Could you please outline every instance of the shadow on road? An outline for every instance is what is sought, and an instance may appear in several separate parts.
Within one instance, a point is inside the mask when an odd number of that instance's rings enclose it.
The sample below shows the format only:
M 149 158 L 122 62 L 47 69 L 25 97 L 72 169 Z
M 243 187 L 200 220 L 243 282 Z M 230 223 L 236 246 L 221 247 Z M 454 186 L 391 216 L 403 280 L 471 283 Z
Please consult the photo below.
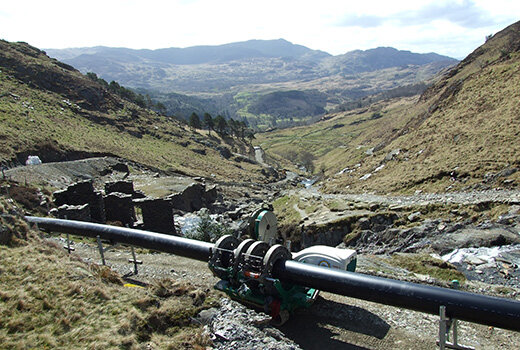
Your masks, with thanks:
M 319 297 L 310 309 L 300 310 L 294 313 L 289 321 L 279 328 L 285 335 L 306 350 L 311 349 L 368 349 L 361 346 L 355 345 L 340 335 L 338 329 L 358 334 L 356 343 L 364 343 L 363 338 L 377 342 L 385 337 L 391 327 L 386 322 L 376 315 L 364 309 L 354 306 L 347 305 L 324 299 Z

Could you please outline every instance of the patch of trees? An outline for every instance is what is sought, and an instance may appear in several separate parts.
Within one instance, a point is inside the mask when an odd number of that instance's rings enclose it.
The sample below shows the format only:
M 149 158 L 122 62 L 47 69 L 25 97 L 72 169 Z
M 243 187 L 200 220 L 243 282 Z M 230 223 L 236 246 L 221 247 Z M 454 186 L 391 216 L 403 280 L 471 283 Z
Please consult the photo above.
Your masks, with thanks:
M 245 101 L 239 101 L 235 98 L 235 94 L 225 94 L 208 98 L 204 98 L 196 96 L 190 96 L 174 93 L 163 93 L 156 91 L 147 91 L 141 88 L 135 91 L 150 95 L 153 101 L 161 101 L 166 107 L 166 114 L 170 116 L 174 115 L 189 124 L 192 113 L 196 113 L 204 128 L 207 128 L 203 118 L 206 113 L 223 116 L 228 123 L 230 119 L 241 120 L 247 119 L 248 128 L 255 130 L 264 130 L 268 128 L 283 128 L 308 124 L 319 120 L 325 111 L 327 96 L 317 91 L 285 91 L 264 95 L 256 95 Z M 279 100 L 287 97 L 291 102 L 285 106 L 282 101 L 277 105 L 272 105 L 270 99 Z M 238 111 L 246 110 L 250 113 L 245 117 Z M 214 131 L 214 125 L 208 128 L 210 133 Z M 276 115 L 268 113 L 272 110 L 276 111 Z M 264 112 L 263 107 L 267 106 L 269 110 Z M 235 134 L 232 130 L 228 134 Z M 259 105 L 258 100 L 262 100 Z
M 314 90 L 308 91 L 280 91 L 269 93 L 260 97 L 248 107 L 248 112 L 255 114 L 268 114 L 275 117 L 284 119 L 293 118 L 298 118 L 310 116 L 320 115 L 325 113 L 325 107 L 327 102 L 327 98 L 326 94 Z
M 211 131 L 214 128 L 215 124 L 210 114 L 206 112 L 205 114 L 204 112 L 204 117 L 203 122 L 204 126 L 208 129 L 208 132 L 211 136 Z
M 201 129 L 202 125 L 199 116 L 194 112 L 193 112 L 190 117 L 188 121 L 189 126 L 193 129 Z
M 130 89 L 126 88 L 118 83 L 114 81 L 112 81 L 109 83 L 103 79 L 98 77 L 96 73 L 88 72 L 86 74 L 87 78 L 100 84 L 106 88 L 109 91 L 130 102 L 134 103 L 142 108 L 146 108 L 154 110 L 162 114 L 166 114 L 166 107 L 160 102 L 154 103 L 148 94 L 144 95 L 135 92 Z
M 204 113 L 202 121 L 200 118 L 194 111 L 189 117 L 188 124 L 192 129 L 200 129 L 203 127 L 207 129 L 209 134 L 213 131 L 220 135 L 221 137 L 230 136 L 239 138 L 243 140 L 247 138 L 251 141 L 254 137 L 254 131 L 249 127 L 245 121 L 234 120 L 233 117 L 227 120 L 220 114 L 213 118 L 208 112 Z
M 162 103 L 166 108 L 166 116 L 174 116 L 188 121 L 194 111 L 202 120 L 203 113 L 208 112 L 215 115 L 220 113 L 227 117 L 234 116 L 233 111 L 229 112 L 229 104 L 228 100 L 224 101 L 222 97 L 218 96 L 217 97 L 205 98 L 197 96 L 190 96 L 171 92 L 169 93 L 164 93 L 157 91 L 151 91 L 140 88 L 135 91 L 145 94 L 149 94 L 153 101 Z

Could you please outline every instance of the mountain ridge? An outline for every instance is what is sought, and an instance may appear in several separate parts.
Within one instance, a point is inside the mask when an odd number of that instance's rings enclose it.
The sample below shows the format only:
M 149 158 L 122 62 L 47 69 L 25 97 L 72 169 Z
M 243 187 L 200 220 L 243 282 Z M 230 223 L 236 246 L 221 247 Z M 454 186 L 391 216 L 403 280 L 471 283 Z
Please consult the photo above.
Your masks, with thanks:
M 176 47 L 153 49 L 133 49 L 121 47 L 113 47 L 101 46 L 59 49 L 44 49 L 50 56 L 73 65 L 77 61 L 81 62 L 80 58 L 85 54 L 92 59 L 95 57 L 116 58 L 115 54 L 134 59 L 155 61 L 155 63 L 163 63 L 181 65 L 194 65 L 214 62 L 223 63 L 238 60 L 257 58 L 296 58 L 305 61 L 318 62 L 329 59 L 342 63 L 356 63 L 357 67 L 362 65 L 355 61 L 377 58 L 381 62 L 381 56 L 391 57 L 391 61 L 385 60 L 384 64 L 379 63 L 379 67 L 371 67 L 367 70 L 372 70 L 410 64 L 424 64 L 439 61 L 458 61 L 452 58 L 434 53 L 416 53 L 406 50 L 400 50 L 390 47 L 381 47 L 365 50 L 354 50 L 335 56 L 320 50 L 313 50 L 302 45 L 294 44 L 284 39 L 270 40 L 261 40 L 254 39 L 246 41 L 217 45 L 204 45 L 181 48 Z M 356 70 L 356 72 L 368 71 L 364 68 Z M 81 67 L 76 67 L 81 71 L 87 72 Z M 405 60 L 395 61 L 402 56 Z
M 327 119 L 313 125 L 261 134 L 257 139 L 267 153 L 285 160 L 279 162 L 299 160 L 302 154 L 310 153 L 320 176 L 326 178 L 322 189 L 331 192 L 412 193 L 416 191 L 437 192 L 519 188 L 520 182 L 520 142 L 520 104 L 520 21 L 497 33 L 427 88 L 421 96 L 389 99 L 344 112 L 329 114 Z
M 353 50 L 341 55 L 334 56 L 329 59 L 341 64 L 349 66 L 353 66 L 352 73 L 356 73 L 406 65 L 422 65 L 434 62 L 445 61 L 456 61 L 455 59 L 432 52 L 428 53 L 415 53 L 408 50 L 401 50 L 391 47 L 378 47 L 373 49 L 363 50 Z
M 303 57 L 311 60 L 320 57 L 328 57 L 332 55 L 319 50 L 313 50 L 301 45 L 293 44 L 284 39 L 270 40 L 260 40 L 254 39 L 249 41 L 236 42 L 219 45 L 201 45 L 182 48 L 173 47 L 154 49 L 133 49 L 121 47 L 113 47 L 101 46 L 74 48 L 58 49 L 44 49 L 49 55 L 60 60 L 66 60 L 86 54 L 91 55 L 104 54 L 117 52 L 159 62 L 183 65 L 184 64 L 201 64 L 214 61 L 223 62 L 239 59 L 258 57 Z
M 152 50 L 137 50 L 122 48 L 96 47 L 59 50 L 47 49 L 48 53 L 85 73 L 94 72 L 107 81 L 113 80 L 144 93 L 148 91 L 152 98 L 168 106 L 168 113 L 187 117 L 192 113 L 185 108 L 179 110 L 174 107 L 183 104 L 173 100 L 171 93 L 183 94 L 205 99 L 199 102 L 209 111 L 239 119 L 246 118 L 250 124 L 260 125 L 260 130 L 276 126 L 304 123 L 314 120 L 324 113 L 342 104 L 401 86 L 410 86 L 429 81 L 439 72 L 457 62 L 451 58 L 432 53 L 420 54 L 388 47 L 383 47 L 367 50 L 356 50 L 337 56 L 291 43 L 283 39 L 273 40 L 253 40 L 214 46 L 199 46 L 184 48 L 171 48 Z M 272 109 L 262 109 L 257 106 L 265 106 L 264 100 L 273 98 L 267 94 L 302 91 L 301 97 L 292 100 L 291 106 L 302 106 L 295 115 L 290 108 Z M 318 95 L 325 97 L 318 100 L 312 97 Z M 192 111 L 201 111 L 195 105 Z M 283 101 L 277 100 L 275 105 L 280 105 Z

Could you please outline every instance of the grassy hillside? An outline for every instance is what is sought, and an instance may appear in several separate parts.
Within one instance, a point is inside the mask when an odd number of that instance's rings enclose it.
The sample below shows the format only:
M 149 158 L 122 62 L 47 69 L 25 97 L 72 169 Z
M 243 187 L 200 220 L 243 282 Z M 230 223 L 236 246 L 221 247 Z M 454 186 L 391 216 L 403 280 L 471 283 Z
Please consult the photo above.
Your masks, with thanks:
M 515 187 L 519 184 L 520 152 L 520 88 L 520 21 L 496 34 L 426 91 L 421 97 L 382 101 L 367 108 L 332 115 L 330 119 L 312 126 L 265 134 L 258 137 L 258 141 L 267 151 L 288 159 L 287 153 L 310 151 L 315 158 L 316 171 L 320 171 L 328 178 L 324 188 L 333 191 L 345 191 L 410 192 L 417 190 L 439 191 L 488 187 Z
M 354 110 L 349 112 L 330 115 L 330 119 L 325 120 L 312 125 L 258 134 L 256 143 L 260 145 L 280 164 L 289 161 L 295 162 L 297 166 L 303 165 L 305 156 L 310 154 L 314 164 L 314 173 L 324 175 L 329 178 L 334 177 L 336 173 L 348 168 L 344 173 L 350 173 L 351 170 L 359 173 L 360 166 L 368 158 L 372 148 L 386 138 L 391 137 L 393 131 L 397 130 L 405 125 L 406 121 L 410 119 L 409 109 L 417 101 L 418 97 L 412 97 L 405 99 L 387 100 L 374 104 L 367 108 Z M 401 118 L 396 118 L 397 114 Z
M 207 136 L 193 131 L 178 121 L 142 108 L 110 92 L 97 82 L 93 81 L 71 67 L 50 58 L 43 52 L 24 43 L 12 43 L 0 40 L 0 160 L 4 163 L 23 162 L 28 154 L 37 154 L 44 161 L 75 159 L 91 155 L 111 154 L 160 168 L 201 176 L 214 176 L 221 179 L 237 179 L 262 181 L 263 177 L 260 173 L 260 168 L 252 164 L 235 162 L 221 157 L 217 148 L 222 145 L 236 151 L 247 151 L 247 145 L 237 140 L 228 140 L 228 144 L 220 138 Z
M 76 256 L 67 254 L 60 246 L 44 240 L 21 219 L 17 208 L 4 199 L 0 199 L 0 272 L 0 342 L 2 348 L 59 349 L 143 348 L 147 346 L 164 349 L 201 349 L 211 344 L 210 338 L 204 335 L 202 326 L 191 321 L 202 310 L 216 305 L 217 293 L 208 290 L 202 291 L 189 284 L 170 280 L 162 280 L 144 288 L 125 284 L 121 278 L 107 267 L 92 263 L 88 264 Z

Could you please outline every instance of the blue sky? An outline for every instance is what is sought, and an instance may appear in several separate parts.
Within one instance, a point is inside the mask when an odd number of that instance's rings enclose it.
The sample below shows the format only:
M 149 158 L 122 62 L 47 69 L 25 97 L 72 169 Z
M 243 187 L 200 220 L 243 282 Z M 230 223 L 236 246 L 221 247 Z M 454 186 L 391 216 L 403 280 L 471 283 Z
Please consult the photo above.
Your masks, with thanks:
M 325 51 L 335 55 L 358 49 L 366 49 L 382 46 L 390 46 L 400 49 L 423 53 L 435 52 L 457 58 L 463 58 L 483 43 L 486 35 L 495 33 L 520 19 L 520 0 L 462 0 L 458 1 L 428 0 L 399 1 L 301 0 L 218 0 L 145 0 L 95 0 L 85 1 L 49 0 L 43 1 L 17 0 L 13 1 L 3 1 L 0 7 L 0 38 L 10 41 L 24 41 L 39 48 L 56 48 L 79 47 L 102 45 L 107 46 L 152 49 L 170 47 L 183 47 L 199 45 L 215 45 L 252 39 L 274 39 L 283 38 L 297 44 Z

